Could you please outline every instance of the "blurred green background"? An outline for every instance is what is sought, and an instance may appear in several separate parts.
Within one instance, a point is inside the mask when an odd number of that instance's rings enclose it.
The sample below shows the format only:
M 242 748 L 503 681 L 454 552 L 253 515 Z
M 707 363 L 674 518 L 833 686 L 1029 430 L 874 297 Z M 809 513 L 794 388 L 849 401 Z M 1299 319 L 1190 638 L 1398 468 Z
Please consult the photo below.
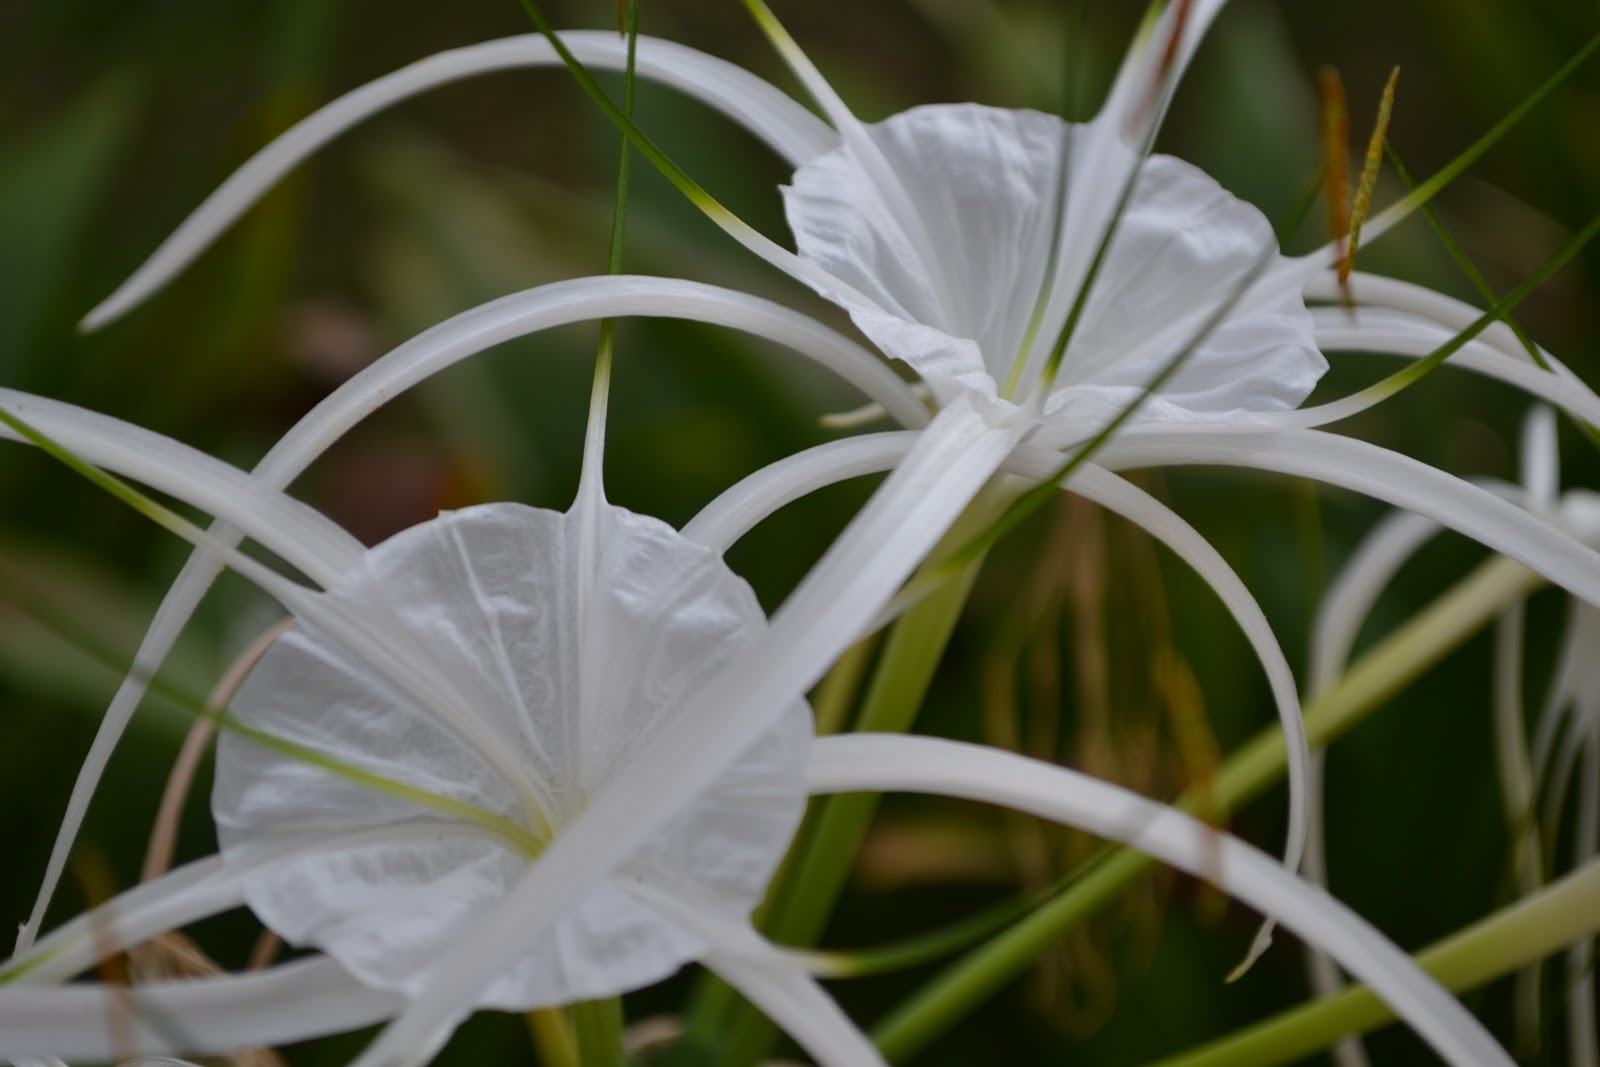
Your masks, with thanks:
M 422 328 L 484 300 L 547 281 L 603 271 L 617 136 L 560 71 L 514 71 L 446 88 L 366 123 L 305 166 L 167 291 L 104 333 L 81 337 L 73 328 L 235 165 L 318 103 L 429 52 L 529 29 L 515 0 L 454 2 L 0 0 L 0 382 L 123 417 L 245 466 L 345 375 Z M 1067 501 L 1003 543 L 986 570 L 920 722 L 930 731 L 995 740 L 1013 732 L 1029 747 L 1166 796 L 1207 771 L 1172 745 L 1171 709 L 1148 677 L 1154 657 L 1175 651 L 1197 676 L 1208 728 L 1224 754 L 1273 719 L 1264 680 L 1243 639 L 1203 584 L 1124 525 Z M 1234 0 L 1202 50 L 1167 124 L 1162 147 L 1200 165 L 1278 222 L 1289 217 L 1316 172 L 1315 68 L 1336 65 L 1350 94 L 1353 138 L 1363 142 L 1388 68 L 1403 68 L 1390 140 L 1414 174 L 1428 174 L 1477 137 L 1600 28 L 1592 0 L 1275 3 Z M 1419 947 L 1506 902 L 1509 890 L 1490 743 L 1487 639 L 1479 638 L 1338 744 L 1328 760 L 1332 888 L 1402 945 Z M 1239 984 L 1223 985 L 1255 922 L 1182 878 L 1159 878 L 949 1034 L 916 1062 L 1139 1064 L 1303 998 L 1302 959 L 1288 936 Z M 565 509 L 575 488 L 595 329 L 580 325 L 505 346 L 406 395 L 363 425 L 297 484 L 296 491 L 371 542 L 451 506 L 497 498 Z M 918 103 L 961 100 L 1091 113 L 1142 4 L 1024 2 L 775 0 L 775 10 L 859 114 L 874 120 Z M 629 322 L 621 329 L 606 476 L 613 501 L 680 525 L 722 489 L 761 465 L 833 435 L 816 418 L 859 402 L 843 385 L 741 336 L 680 323 Z M 0 561 L 128 656 L 186 549 L 43 457 L 14 446 L 0 452 Z M 896 800 L 888 804 L 827 944 L 872 945 L 946 923 L 1056 869 L 1083 847 L 971 807 Z M 0 602 L 1 917 L 20 922 L 27 913 L 73 778 L 116 677 Z M 1600 64 L 1592 63 L 1440 200 L 1443 218 L 1499 292 L 1534 271 L 1600 206 Z M 1320 590 L 1382 509 L 1369 501 L 1280 478 L 1185 469 L 1142 479 L 1214 541 L 1257 595 L 1298 669 Z M 1448 369 L 1341 429 L 1462 475 L 1514 476 L 1522 396 Z M 56 920 L 136 876 L 160 790 L 187 717 L 153 701 L 124 742 L 81 839 L 87 861 L 57 896 Z M 644 166 L 637 167 L 626 268 L 741 287 L 843 323 L 831 308 L 732 245 Z M 644 84 L 639 122 L 706 187 L 766 233 L 786 240 L 776 188 L 786 169 L 750 137 L 701 106 Z M 871 489 L 865 482 L 832 490 L 774 517 L 729 556 L 774 607 Z M 1587 251 L 1518 313 L 1534 336 L 1592 381 L 1600 326 L 1600 255 Z M 793 88 L 736 0 L 643 1 L 641 28 L 736 61 Z M 275 611 L 231 576 L 219 583 L 171 663 L 172 677 L 200 693 Z M 1481 549 L 1445 536 L 1404 573 L 1368 630 L 1379 636 L 1477 562 Z M 1419 219 L 1365 251 L 1362 265 L 1472 297 L 1456 267 Z M 440 1062 L 531 1062 L 520 1020 L 486 1016 L 469 1025 Z M 833 986 L 854 1017 L 870 1023 L 935 969 Z M 199 939 L 224 965 L 239 966 L 255 931 L 239 914 L 202 925 Z M 1234 829 L 1272 851 L 1285 829 L 1281 789 L 1235 818 Z M 614 3 L 573 0 L 549 6 L 558 26 L 613 27 Z M 1335 396 L 1390 368 L 1372 357 L 1340 357 L 1322 389 Z M 1532 663 L 1547 661 L 1562 603 L 1549 593 L 1534 602 Z M 1595 485 L 1595 453 L 1564 425 L 1567 484 Z M 688 976 L 629 999 L 630 1018 L 676 1010 Z M 1392 1028 L 1371 1043 L 1378 1063 L 1413 1063 L 1427 1054 Z M 1510 996 L 1497 985 L 1466 999 L 1505 1036 Z M 184 857 L 214 846 L 199 795 L 184 826 Z M 337 1062 L 354 1040 L 292 1051 L 295 1063 Z M 1316 212 L 1288 248 L 1307 249 L 1322 236 Z M 1564 1062 L 1558 1036 L 1529 1062 Z

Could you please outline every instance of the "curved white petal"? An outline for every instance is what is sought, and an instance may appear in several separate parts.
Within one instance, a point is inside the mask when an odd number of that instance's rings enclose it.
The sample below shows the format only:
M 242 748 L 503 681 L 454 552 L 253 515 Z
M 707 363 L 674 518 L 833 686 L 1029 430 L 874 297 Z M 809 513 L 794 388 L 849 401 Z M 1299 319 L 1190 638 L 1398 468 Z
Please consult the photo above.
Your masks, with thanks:
M 255 481 L 242 471 L 173 440 L 99 413 L 9 389 L 0 389 L 0 406 L 87 462 L 140 482 L 238 526 L 252 538 L 322 585 L 331 581 L 363 551 L 361 543 L 311 507 Z M 0 439 L 19 441 L 24 439 L 7 427 L 0 427 Z
M 1270 626 L 1253 597 L 1220 555 L 1185 521 L 1148 494 L 1102 468 L 1087 463 L 1064 487 L 1127 517 L 1163 542 L 1189 564 L 1215 591 L 1240 625 L 1266 671 L 1286 738 L 1290 789 L 1290 828 L 1284 859 L 1289 868 L 1298 866 L 1308 820 L 1306 809 L 1309 754 L 1294 677 Z M 831 442 L 790 456 L 757 472 L 724 492 L 684 527 L 683 534 L 722 553 L 756 523 L 779 508 L 826 485 L 892 468 L 914 445 L 916 436 L 908 433 L 884 433 Z M 1035 480 L 1046 479 L 1061 466 L 1061 456 L 1051 451 L 1024 446 L 1014 450 L 1000 469 Z
M 1064 823 L 1133 847 L 1210 882 L 1327 950 L 1344 968 L 1370 986 L 1449 1063 L 1470 1067 L 1512 1064 L 1480 1023 L 1401 951 L 1352 911 L 1253 848 L 1182 813 L 1095 778 L 996 749 L 927 737 L 855 734 L 821 738 L 814 747 L 809 777 L 814 792 L 915 791 L 956 796 L 998 804 Z
M 1266 671 L 1286 740 L 1290 789 L 1290 828 L 1285 847 L 1285 864 L 1292 869 L 1299 865 L 1308 825 L 1309 750 L 1293 675 L 1270 626 L 1252 595 L 1213 547 L 1184 520 L 1147 493 L 1102 468 L 1087 463 L 1064 487 L 1135 522 L 1176 552 L 1213 588 L 1242 628 Z M 723 493 L 683 528 L 684 535 L 722 552 L 766 515 L 810 492 L 841 480 L 889 469 L 914 445 L 915 435 L 886 432 L 829 443 L 792 456 L 762 469 Z M 1060 454 L 1024 445 L 1012 451 L 1001 470 L 1035 480 L 1047 479 L 1061 466 Z M 1253 954 L 1266 948 L 1266 931 Z
M 1429 355 L 1458 331 L 1413 313 L 1382 308 L 1356 308 L 1312 308 L 1318 344 L 1326 351 L 1362 351 L 1417 358 Z M 1450 357 L 1445 363 L 1503 381 L 1564 410 L 1575 418 L 1593 423 L 1600 415 L 1600 396 L 1575 377 L 1541 369 L 1522 353 L 1510 354 L 1479 339 L 1469 343 Z M 1358 395 L 1296 411 L 1270 414 L 1257 420 L 1275 425 L 1307 427 L 1320 426 L 1355 414 L 1380 401 L 1379 396 Z
M 1552 511 L 1557 505 L 1560 488 L 1560 463 L 1556 422 L 1553 410 L 1540 404 L 1530 410 L 1524 420 L 1520 444 L 1520 481 L 1526 488 L 1529 509 L 1542 514 Z
M 480 992 L 527 943 L 542 932 L 737 757 L 785 705 L 812 685 L 839 653 L 849 647 L 1007 455 L 1023 431 L 1015 426 L 994 426 L 965 399 L 939 413 L 913 449 L 774 616 L 768 632 L 742 657 L 685 700 L 686 711 L 673 729 L 631 763 L 613 787 L 596 794 L 587 808 L 549 847 L 510 891 L 440 955 L 414 1005 L 363 1052 L 356 1067 L 401 1063 L 418 1041 L 463 1018 Z
M 1210 464 L 1247 467 L 1305 476 L 1353 490 L 1430 517 L 1513 558 L 1591 603 L 1600 604 L 1600 556 L 1551 524 L 1497 498 L 1485 490 L 1402 455 L 1359 441 L 1313 430 L 1243 430 L 1143 425 L 1129 427 L 1104 447 L 1096 458 L 1110 470 L 1146 466 Z
M 621 275 L 568 280 L 507 296 L 458 315 L 414 337 L 343 384 L 295 426 L 262 462 L 257 473 L 272 480 L 296 472 L 374 409 L 434 373 L 500 343 L 563 324 L 600 318 L 634 316 L 684 318 L 733 328 L 778 342 L 840 375 L 910 427 L 927 423 L 926 409 L 910 389 L 876 358 L 853 342 L 815 320 L 769 301 L 717 287 L 676 279 Z
M 341 133 L 404 99 L 457 80 L 506 69 L 560 64 L 550 42 L 539 34 L 525 34 L 442 52 L 421 60 L 344 95 L 297 124 L 250 159 L 203 202 L 127 281 L 83 320 L 84 329 L 94 329 L 116 319 L 170 281 L 289 171 Z M 741 123 L 796 165 L 831 148 L 838 139 L 826 125 L 775 87 L 735 65 L 672 42 L 642 36 L 638 38 L 637 73 L 686 92 Z M 626 64 L 627 40 L 617 34 L 600 31 L 566 31 L 560 37 L 582 63 L 619 70 Z
M 105 958 L 127 950 L 148 939 L 244 904 L 244 883 L 302 854 L 385 845 L 396 847 L 414 846 L 449 836 L 488 840 L 487 831 L 457 822 L 414 817 L 404 822 L 334 834 L 319 832 L 283 836 L 227 857 L 213 856 L 180 867 L 155 880 L 137 885 L 55 929 L 27 950 L 0 964 L 0 984 L 38 985 L 62 981 L 89 969 Z
M 1309 805 L 1309 831 L 1302 873 L 1307 880 L 1325 891 L 1328 887 L 1324 831 L 1324 794 L 1325 752 L 1319 748 L 1312 757 Z M 1344 974 L 1321 947 L 1308 943 L 1305 947 L 1305 960 L 1309 985 L 1313 993 L 1320 998 L 1335 995 L 1345 987 Z M 1349 1036 L 1333 1047 L 1331 1054 L 1335 1067 L 1370 1067 L 1364 1046 L 1359 1036 Z
M 396 994 L 368 988 L 327 959 L 312 959 L 244 975 L 155 982 L 131 987 L 84 983 L 51 988 L 0 986 L 0 1058 L 55 1056 L 68 1061 L 101 1063 L 132 1055 L 203 1054 L 288 1043 L 361 1028 L 394 1016 L 404 1004 Z
M 1087 463 L 1067 485 L 1068 489 L 1122 515 L 1171 548 L 1214 590 L 1244 632 L 1266 673 L 1285 740 L 1289 798 L 1288 829 L 1283 855 L 1286 869 L 1297 870 L 1304 854 L 1310 819 L 1309 798 L 1312 789 L 1309 747 L 1293 674 L 1270 625 L 1251 593 L 1224 559 L 1193 527 L 1155 498 L 1120 477 Z M 1270 946 L 1272 927 L 1270 919 L 1261 929 L 1235 975 L 1249 967 Z M 1036 457 L 1033 477 L 1046 477 L 1058 461 L 1047 455 Z
M 1533 740 L 1533 772 L 1535 780 L 1546 790 L 1552 803 L 1559 805 L 1565 788 L 1551 788 L 1558 778 L 1555 770 L 1557 742 L 1562 727 L 1578 716 L 1585 689 L 1592 684 L 1592 650 L 1600 645 L 1600 613 L 1587 605 L 1574 601 L 1569 604 L 1565 631 Z
M 906 456 L 917 441 L 915 432 L 891 431 L 852 437 L 824 443 L 783 458 L 752 473 L 720 494 L 681 529 L 684 536 L 722 554 L 757 524 L 782 507 L 820 489 L 851 478 L 885 472 Z
M 757 935 L 743 918 L 735 924 L 724 913 L 709 909 L 699 900 L 656 886 L 636 885 L 633 892 L 665 917 L 689 930 L 711 948 L 701 962 L 782 1027 L 820 1067 L 881 1067 L 885 1062 L 876 1048 L 801 965 Z
M 628 789 L 629 764 L 676 733 L 689 708 L 680 701 L 741 658 L 759 637 L 765 620 L 752 592 L 715 555 L 654 520 L 600 504 L 592 531 L 581 517 L 498 503 L 446 514 L 375 547 L 327 596 L 356 617 L 385 617 L 472 699 L 484 738 L 477 743 L 304 620 L 266 652 L 230 705 L 242 722 L 384 777 L 471 805 L 522 825 L 540 844 L 560 838 L 604 794 Z M 766 714 L 735 765 L 703 781 L 684 811 L 632 849 L 614 876 L 597 882 L 541 936 L 524 940 L 498 932 L 521 949 L 476 1005 L 518 1010 L 610 996 L 656 981 L 704 952 L 704 945 L 635 904 L 626 887 L 636 879 L 667 882 L 740 915 L 755 907 L 804 807 L 800 776 L 811 728 L 805 705 L 794 698 Z M 457 835 L 429 842 L 375 843 L 304 853 L 246 880 L 246 900 L 263 921 L 294 945 L 314 944 L 371 985 L 413 994 L 425 986 L 431 962 L 518 880 L 531 858 L 502 841 Z M 225 857 L 302 828 L 378 827 L 415 818 L 415 807 L 234 735 L 219 739 L 213 808 Z
M 1348 664 L 1358 633 L 1382 593 L 1389 587 L 1399 570 L 1428 541 L 1446 527 L 1430 516 L 1402 510 L 1384 516 L 1363 540 L 1326 591 L 1312 626 L 1310 681 L 1310 692 L 1321 695 L 1336 682 Z M 1492 480 L 1475 480 L 1476 485 L 1502 499 L 1521 505 L 1524 493 L 1518 486 Z
M 1482 309 L 1423 285 L 1356 270 L 1350 276 L 1350 294 L 1362 311 L 1386 309 L 1405 313 L 1443 328 L 1451 335 L 1469 326 L 1484 313 Z M 1533 364 L 1518 338 L 1504 322 L 1497 322 L 1484 329 L 1478 341 L 1510 357 Z M 1344 299 L 1334 271 L 1323 271 L 1308 279 L 1304 289 L 1306 299 L 1341 303 Z M 1554 374 L 1569 380 L 1578 380 L 1574 373 L 1542 347 L 1539 352 Z

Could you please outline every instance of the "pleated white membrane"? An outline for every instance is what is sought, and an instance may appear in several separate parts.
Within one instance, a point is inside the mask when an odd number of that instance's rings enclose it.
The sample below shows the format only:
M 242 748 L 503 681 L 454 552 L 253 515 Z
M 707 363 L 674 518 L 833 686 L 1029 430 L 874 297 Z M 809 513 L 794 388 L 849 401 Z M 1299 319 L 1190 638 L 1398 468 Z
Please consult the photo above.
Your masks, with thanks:
M 231 709 L 243 722 L 375 774 L 472 805 L 519 824 L 541 842 L 559 833 L 597 793 L 624 778 L 630 760 L 673 726 L 681 698 L 734 659 L 767 625 L 751 590 L 714 554 L 658 521 L 601 503 L 586 524 L 579 510 L 565 515 L 503 502 L 445 514 L 379 545 L 325 595 L 335 608 L 375 632 L 408 669 L 379 670 L 325 634 L 300 622 L 276 643 L 243 685 Z M 479 1006 L 517 1010 L 613 995 L 660 979 L 708 949 L 696 935 L 664 920 L 628 891 L 635 884 L 744 916 L 759 899 L 802 814 L 811 728 L 808 708 L 796 701 L 724 775 L 530 947 L 486 989 Z M 501 895 L 535 857 L 478 829 L 418 844 L 382 845 L 307 855 L 246 884 L 246 899 L 263 921 L 292 944 L 318 946 L 370 985 L 414 994 L 458 927 Z M 417 818 L 418 807 L 231 733 L 220 741 L 213 806 L 224 854 L 282 835 L 389 824 Z
M 1058 302 L 1029 342 L 1027 331 L 1042 290 L 1081 283 L 1119 195 L 1120 168 L 1096 156 L 1109 151 L 1134 157 L 1123 140 L 1043 113 L 961 104 L 917 107 L 865 129 L 899 184 L 888 192 L 855 152 L 840 147 L 802 165 L 784 191 L 787 216 L 801 256 L 847 282 L 875 304 L 846 304 L 856 325 L 887 354 L 910 363 L 944 401 L 964 389 L 994 397 L 1026 343 L 1030 376 L 1038 372 L 1067 319 L 1068 304 Z M 1267 219 L 1198 169 L 1171 156 L 1154 155 L 1143 163 L 1043 412 L 1066 419 L 1103 417 L 1125 407 L 1217 310 L 1250 289 L 1139 415 L 1169 421 L 1208 421 L 1236 413 L 1297 408 L 1326 368 L 1298 286 L 1248 284 L 1268 249 L 1267 269 L 1283 263 Z M 1056 278 L 1047 278 L 1051 244 L 1061 240 Z

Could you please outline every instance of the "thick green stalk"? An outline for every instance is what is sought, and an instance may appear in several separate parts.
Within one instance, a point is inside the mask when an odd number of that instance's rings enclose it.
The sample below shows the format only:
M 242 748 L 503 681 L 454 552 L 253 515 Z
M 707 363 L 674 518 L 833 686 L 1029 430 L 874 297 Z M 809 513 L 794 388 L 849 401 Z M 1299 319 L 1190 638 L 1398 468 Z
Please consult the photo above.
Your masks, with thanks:
M 816 805 L 804 823 L 783 875 L 775 881 L 758 923 L 768 938 L 781 945 L 813 945 L 822 932 L 850 870 L 877 805 L 877 796 L 853 794 L 827 798 Z M 902 733 L 912 726 L 986 553 L 979 553 L 907 612 L 891 628 L 852 730 Z M 716 988 L 708 989 L 696 1007 L 691 1045 L 720 1045 L 719 1063 L 735 1067 L 756 1062 L 769 1049 L 777 1033 L 771 1022 L 749 1005 Z M 969 543 L 975 532 L 987 528 L 1027 486 L 1018 480 L 1003 478 L 992 482 L 969 506 L 917 573 L 941 566 L 951 548 Z
M 577 1048 L 571 1021 L 563 1008 L 544 1008 L 525 1012 L 525 1021 L 541 1067 L 583 1067 Z
M 1470 990 L 1541 959 L 1591 935 L 1600 927 L 1600 863 L 1593 863 L 1416 955 L 1418 964 L 1452 992 Z M 1149 1067 L 1273 1067 L 1301 1060 L 1351 1034 L 1365 1032 L 1395 1019 L 1391 1010 L 1364 986 L 1351 986 L 1338 993 L 1291 1010 L 1206 1045 L 1160 1061 Z
M 873 1029 L 873 1038 L 889 1061 L 901 1061 L 920 1050 L 1003 985 L 1013 980 L 1052 942 L 1093 917 L 1155 865 L 1153 859 L 1124 848 L 1053 901 L 1001 935 L 963 957 Z M 1313 746 L 1329 743 L 1504 611 L 1543 583 L 1543 579 L 1512 560 L 1495 556 L 1359 659 L 1333 688 L 1304 708 L 1308 736 Z M 1210 786 L 1207 801 L 1224 814 L 1254 797 L 1285 773 L 1286 754 L 1281 731 L 1273 726 L 1228 760 Z M 1186 793 L 1178 806 L 1193 810 L 1196 798 Z
M 876 794 L 845 794 L 820 801 L 801 836 L 795 877 L 784 882 L 771 897 L 762 930 L 770 940 L 785 945 L 812 945 L 820 937 L 852 866 L 880 799 Z M 909 729 L 931 683 L 933 675 L 981 565 L 981 557 L 902 617 L 890 633 L 854 729 L 877 732 L 902 732 Z M 755 1063 L 766 1054 L 777 1034 L 774 1024 L 742 1002 L 734 1010 L 726 1049 L 720 1062 L 735 1067 Z
M 626 1060 L 622 1042 L 623 1026 L 623 1014 L 621 1000 L 618 996 L 604 999 L 577 1003 L 568 1008 L 577 1049 L 579 1064 L 583 1067 L 624 1067 Z

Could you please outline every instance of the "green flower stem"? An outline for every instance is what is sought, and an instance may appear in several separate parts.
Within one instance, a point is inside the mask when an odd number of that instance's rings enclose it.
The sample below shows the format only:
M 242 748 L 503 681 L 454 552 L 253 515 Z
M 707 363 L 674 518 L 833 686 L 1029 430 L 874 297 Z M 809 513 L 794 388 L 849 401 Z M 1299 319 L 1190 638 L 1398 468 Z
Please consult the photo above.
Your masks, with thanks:
M 827 798 L 815 807 L 800 838 L 794 877 L 775 887 L 763 925 L 764 934 L 781 945 L 812 945 L 820 937 L 852 867 L 879 800 L 875 794 L 848 794 Z M 909 728 L 932 681 L 932 677 L 983 560 L 978 559 L 906 614 L 891 630 L 855 727 L 859 730 L 903 732 Z M 742 1001 L 734 1007 L 723 1063 L 736 1067 L 756 1063 L 767 1053 L 778 1032 L 771 1021 Z
M 541 1067 L 583 1067 L 578 1052 L 572 1024 L 565 1010 L 558 1008 L 543 1008 L 526 1012 L 524 1017 Z
M 573 1028 L 579 1064 L 583 1067 L 624 1067 L 626 1060 L 622 1043 L 623 1027 L 623 1013 L 621 1000 L 618 996 L 572 1004 L 567 1010 Z
M 1052 942 L 1083 923 L 1120 896 L 1156 863 L 1142 854 L 1123 848 L 1053 901 L 1001 935 L 963 957 L 876 1027 L 872 1036 L 889 1061 L 902 1061 L 927 1045 L 988 996 L 1015 978 Z M 1312 745 L 1326 745 L 1512 605 L 1543 584 L 1543 579 L 1514 561 L 1495 556 L 1359 659 L 1333 688 L 1305 705 L 1306 729 Z M 1206 800 L 1220 813 L 1227 813 L 1260 793 L 1284 773 L 1287 755 L 1279 728 L 1269 728 L 1227 761 L 1211 784 Z M 1198 799 L 1190 792 L 1177 805 L 1192 812 Z
M 880 633 L 873 633 L 853 645 L 833 666 L 814 691 L 811 703 L 817 737 L 837 733 L 845 728 L 881 639 Z M 714 975 L 706 974 L 696 989 L 689 1013 L 691 1036 L 674 1047 L 672 1063 L 699 1063 L 699 1054 L 695 1050 L 721 1032 L 740 999 L 732 988 Z M 769 883 L 769 898 L 793 878 L 792 872 L 799 859 L 798 850 L 791 848 Z M 764 901 L 756 910 L 752 920 L 760 927 L 769 906 Z
M 820 936 L 854 862 L 879 799 L 870 794 L 848 794 L 822 800 L 808 815 L 786 868 L 786 875 L 775 881 L 759 923 L 764 934 L 776 943 L 796 946 L 813 945 Z M 987 553 L 980 552 L 901 617 L 890 630 L 853 728 L 858 731 L 903 732 L 911 727 Z M 738 1067 L 760 1060 L 770 1048 L 778 1032 L 768 1019 L 745 1002 L 709 996 L 699 1004 L 694 1030 L 702 1041 L 717 1035 L 727 1035 L 718 1062 Z M 980 493 L 917 573 L 944 566 L 945 555 L 991 525 L 1027 486 L 1019 480 L 999 477 Z M 722 1008 L 721 1019 L 711 1013 Z
M 840 732 L 847 724 L 849 712 L 856 699 L 879 644 L 879 635 L 875 633 L 864 638 L 844 653 L 818 686 L 812 700 L 816 736 L 823 736 Z
M 1591 935 L 1600 927 L 1600 862 L 1592 862 L 1580 870 L 1416 955 L 1417 963 L 1452 992 L 1470 990 L 1541 959 Z M 1395 1018 L 1387 1006 L 1363 986 L 1353 986 L 1195 1049 L 1160 1061 L 1149 1067 L 1269 1067 L 1298 1061 L 1354 1033 L 1364 1033 Z

